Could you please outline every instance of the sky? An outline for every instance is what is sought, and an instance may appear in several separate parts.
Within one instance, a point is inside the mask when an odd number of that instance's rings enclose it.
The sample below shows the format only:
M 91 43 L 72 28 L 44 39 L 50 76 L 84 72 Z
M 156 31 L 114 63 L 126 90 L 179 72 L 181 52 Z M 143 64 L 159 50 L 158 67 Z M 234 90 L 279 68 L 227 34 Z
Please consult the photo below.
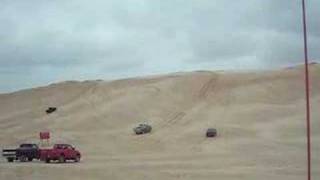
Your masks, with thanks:
M 0 0 L 0 93 L 5 93 L 67 80 L 112 79 L 168 73 L 182 71 L 205 70 L 223 70 L 270 69 L 294 65 L 303 62 L 303 41 L 301 20 L 301 0 L 150 0 L 5 0 Z M 318 17 L 320 17 L 320 0 L 306 0 L 307 4 L 309 57 L 313 61 L 320 60 L 320 25 Z

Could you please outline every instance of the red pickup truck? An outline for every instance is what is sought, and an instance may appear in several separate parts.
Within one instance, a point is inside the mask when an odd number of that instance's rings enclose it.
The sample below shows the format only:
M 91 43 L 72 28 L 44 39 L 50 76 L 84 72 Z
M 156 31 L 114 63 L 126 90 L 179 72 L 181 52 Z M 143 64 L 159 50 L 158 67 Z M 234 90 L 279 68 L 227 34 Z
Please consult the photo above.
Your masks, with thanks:
M 47 162 L 45 163 L 50 163 L 50 161 L 58 161 L 59 163 L 63 163 L 67 161 L 65 160 L 72 160 L 76 162 L 79 162 L 81 157 L 81 155 L 79 151 L 77 150 L 72 146 L 68 144 L 55 144 L 53 148 L 51 149 L 41 149 L 40 152 L 40 160 Z

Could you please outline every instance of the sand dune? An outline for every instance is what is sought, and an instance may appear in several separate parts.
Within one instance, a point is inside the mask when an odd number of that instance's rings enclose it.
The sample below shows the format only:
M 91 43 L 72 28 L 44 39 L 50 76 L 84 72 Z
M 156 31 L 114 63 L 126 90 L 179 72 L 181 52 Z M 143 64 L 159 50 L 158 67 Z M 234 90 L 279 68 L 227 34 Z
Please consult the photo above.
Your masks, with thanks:
M 108 82 L 102 81 L 68 82 L 53 84 L 49 86 L 0 95 L 0 146 L 5 147 L 15 146 L 22 142 L 38 142 L 38 133 L 42 130 L 50 130 L 53 137 L 52 142 L 65 142 L 75 144 L 83 153 L 83 161 L 78 164 L 15 163 L 9 164 L 2 159 L 0 163 L 0 179 L 74 179 L 153 180 L 175 179 L 192 180 L 216 179 L 225 180 L 254 180 L 259 179 L 296 180 L 304 179 L 306 172 L 305 127 L 304 72 L 302 66 L 274 71 L 260 72 L 214 72 L 202 71 L 141 78 L 135 78 Z M 320 136 L 319 132 L 320 124 L 320 65 L 314 64 L 311 67 L 312 93 L 313 176 L 315 180 L 320 178 Z M 140 122 L 147 122 L 153 126 L 153 133 L 142 136 L 135 136 L 131 129 Z M 215 139 L 205 139 L 204 134 L 207 127 L 216 127 L 220 135 Z M 50 115 L 45 114 L 45 109 L 49 106 L 58 106 L 58 111 Z

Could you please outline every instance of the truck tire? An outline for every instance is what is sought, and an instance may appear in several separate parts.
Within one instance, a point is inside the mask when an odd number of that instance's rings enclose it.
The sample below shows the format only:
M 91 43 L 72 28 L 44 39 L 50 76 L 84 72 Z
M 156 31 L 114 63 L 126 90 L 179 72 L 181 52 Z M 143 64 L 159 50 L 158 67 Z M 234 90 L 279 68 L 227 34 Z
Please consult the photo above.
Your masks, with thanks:
M 14 158 L 12 157 L 8 157 L 7 160 L 9 162 L 13 162 L 14 160 Z
M 75 159 L 74 160 L 75 162 L 79 162 L 80 160 L 80 155 L 76 155 Z
M 34 158 L 30 157 L 28 159 L 29 162 L 33 161 L 33 159 Z
M 45 158 L 45 162 L 48 163 L 50 163 L 50 159 L 49 158 Z
M 64 155 L 60 155 L 58 161 L 59 159 L 59 163 L 65 163 L 66 160 L 65 159 Z
M 27 157 L 25 156 L 20 156 L 19 158 L 20 162 L 26 162 L 27 161 Z

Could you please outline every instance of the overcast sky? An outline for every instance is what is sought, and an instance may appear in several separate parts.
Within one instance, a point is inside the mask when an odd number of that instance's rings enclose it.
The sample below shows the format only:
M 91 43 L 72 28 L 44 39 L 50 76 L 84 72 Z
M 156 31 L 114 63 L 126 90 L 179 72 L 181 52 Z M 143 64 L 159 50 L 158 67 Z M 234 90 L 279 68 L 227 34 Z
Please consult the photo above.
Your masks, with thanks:
M 102 79 L 111 79 L 181 71 L 231 69 L 259 69 L 276 68 L 301 63 L 303 59 L 303 45 L 301 19 L 301 0 L 0 0 L 0 92 L 9 92 L 21 89 L 67 80 Z M 307 0 L 310 56 L 312 60 L 319 59 L 320 53 L 320 0 Z

